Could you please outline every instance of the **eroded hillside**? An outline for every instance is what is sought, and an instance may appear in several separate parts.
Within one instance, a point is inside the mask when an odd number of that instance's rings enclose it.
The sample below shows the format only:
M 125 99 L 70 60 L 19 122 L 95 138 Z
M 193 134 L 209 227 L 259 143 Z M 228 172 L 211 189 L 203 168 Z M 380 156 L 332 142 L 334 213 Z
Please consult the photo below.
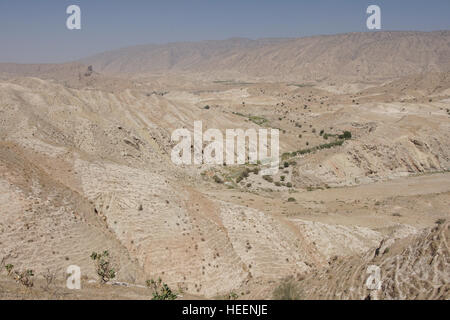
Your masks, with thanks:
M 18 269 L 33 268 L 39 282 L 48 270 L 55 271 L 62 282 L 66 266 L 73 264 L 81 266 L 85 288 L 79 295 L 92 298 L 102 291 L 111 297 L 146 298 L 138 287 L 126 293 L 121 288 L 92 286 L 89 281 L 98 279 L 89 254 L 94 251 L 109 250 L 117 268 L 117 280 L 141 286 L 148 279 L 160 277 L 172 287 L 191 297 L 224 297 L 235 291 L 243 298 L 271 298 L 274 285 L 289 276 L 308 280 L 314 272 L 337 273 L 332 279 L 339 279 L 344 273 L 360 280 L 367 276 L 361 266 L 380 258 L 367 256 L 383 243 L 404 243 L 412 249 L 394 249 L 380 263 L 388 265 L 387 274 L 394 272 L 394 259 L 413 259 L 408 255 L 421 256 L 420 248 L 427 248 L 422 258 L 436 256 L 439 276 L 432 285 L 441 288 L 438 293 L 427 290 L 426 284 L 418 283 L 419 289 L 386 289 L 383 298 L 447 297 L 448 270 L 447 224 L 433 231 L 422 231 L 440 220 L 449 218 L 450 192 L 450 120 L 448 75 L 429 74 L 432 84 L 408 77 L 386 82 L 349 85 L 318 83 L 210 81 L 181 76 L 153 76 L 130 79 L 112 78 L 86 66 L 45 67 L 41 77 L 38 69 L 10 69 L 2 74 L 0 85 L 0 262 L 14 264 Z M 233 166 L 189 165 L 177 166 L 169 159 L 172 148 L 171 133 L 178 128 L 193 129 L 194 121 L 203 120 L 204 129 L 255 128 L 279 128 L 282 159 L 278 173 L 270 177 L 261 176 L 261 164 Z M 323 298 L 366 298 L 366 290 L 346 295 L 339 292 L 354 284 L 343 281 L 326 295 L 321 291 L 330 281 L 314 277 L 314 285 L 307 296 Z M 12 296 L 20 295 L 12 282 L 2 278 L 0 285 L 7 287 Z M 435 266 L 434 262 L 417 267 L 425 273 Z M 47 296 L 36 287 L 31 297 Z M 435 252 L 430 236 L 440 238 Z M 404 270 L 405 274 L 416 267 L 413 263 Z

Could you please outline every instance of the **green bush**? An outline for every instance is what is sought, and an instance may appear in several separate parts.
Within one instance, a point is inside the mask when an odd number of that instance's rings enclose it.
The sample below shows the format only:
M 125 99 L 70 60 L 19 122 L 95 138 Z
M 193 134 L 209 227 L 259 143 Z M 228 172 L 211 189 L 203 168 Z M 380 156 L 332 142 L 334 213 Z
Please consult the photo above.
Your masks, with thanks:
M 287 201 L 290 202 L 294 202 L 297 200 L 295 198 L 291 197 L 289 197 Z
M 100 277 L 101 283 L 105 283 L 115 278 L 116 274 L 116 273 L 114 269 L 111 265 L 109 253 L 106 249 L 103 253 L 99 253 L 93 252 L 92 253 L 90 257 L 95 263 L 97 273 Z
M 237 294 L 234 292 L 230 292 L 227 296 L 226 298 L 229 300 L 236 300 L 238 298 L 238 294 Z
M 260 116 L 249 116 L 248 119 L 254 123 L 258 125 L 262 125 L 267 122 L 269 121 L 265 118 Z
M 14 267 L 15 266 L 11 264 L 7 264 L 5 267 L 6 270 L 9 276 L 11 274 Z
M 157 278 L 159 279 L 156 281 L 152 279 L 151 280 L 147 280 L 146 283 L 147 287 L 148 287 L 153 290 L 153 295 L 152 300 L 175 300 L 178 296 L 174 293 L 172 291 L 167 284 L 162 282 L 161 278 Z
M 344 131 L 343 134 L 338 136 L 340 140 L 341 139 L 342 139 L 346 140 L 351 139 L 352 135 L 351 136 L 351 132 L 348 131 Z
M 282 155 L 282 159 L 286 159 L 294 155 L 292 155 L 292 154 L 288 152 L 284 152 Z

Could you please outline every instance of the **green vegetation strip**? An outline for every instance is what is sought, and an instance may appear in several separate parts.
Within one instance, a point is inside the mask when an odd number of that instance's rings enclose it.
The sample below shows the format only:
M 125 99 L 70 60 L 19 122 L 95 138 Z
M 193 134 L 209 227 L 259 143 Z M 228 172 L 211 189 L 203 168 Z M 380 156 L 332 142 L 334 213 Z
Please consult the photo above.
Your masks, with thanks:
M 319 150 L 325 149 L 329 149 L 336 146 L 340 146 L 345 142 L 343 141 L 351 139 L 351 133 L 345 130 L 343 134 L 338 136 L 338 140 L 329 143 L 321 144 L 317 146 L 292 152 L 283 153 L 282 158 L 283 160 L 300 155 L 308 154 Z
M 261 126 L 262 125 L 266 123 L 268 123 L 268 121 L 266 118 L 259 116 L 247 115 L 237 112 L 232 112 L 233 114 L 247 118 L 254 123 Z

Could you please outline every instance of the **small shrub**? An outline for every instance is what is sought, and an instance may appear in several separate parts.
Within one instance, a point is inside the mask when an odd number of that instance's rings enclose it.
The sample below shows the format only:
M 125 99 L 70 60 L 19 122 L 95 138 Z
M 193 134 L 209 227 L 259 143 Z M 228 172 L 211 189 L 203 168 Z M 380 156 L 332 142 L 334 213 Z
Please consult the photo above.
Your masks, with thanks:
M 283 165 L 284 165 L 284 169 L 285 168 L 289 167 L 289 162 L 285 161 Z
M 293 183 L 289 182 L 287 184 L 286 182 L 286 186 L 289 188 L 292 188 L 292 184 Z
M 100 253 L 92 252 L 92 253 L 90 257 L 95 263 L 96 267 L 96 271 L 99 276 L 102 283 L 105 283 L 115 278 L 116 274 L 115 271 L 111 265 L 110 260 L 109 252 L 106 250 L 102 252 L 104 253 Z
M 254 123 L 258 125 L 262 125 L 267 122 L 269 121 L 265 118 L 260 116 L 249 116 L 248 119 Z
M 219 176 L 215 175 L 214 174 L 213 178 L 216 183 L 221 184 L 223 183 L 223 181 Z
M 295 198 L 291 197 L 289 197 L 287 201 L 290 202 L 294 202 L 297 200 Z
M 446 220 L 446 219 L 441 218 L 437 220 L 436 221 L 435 223 L 439 225 L 444 224 Z
M 230 292 L 227 297 L 229 301 L 230 300 L 236 300 L 238 298 L 238 294 L 237 294 L 234 292 Z
M 17 281 L 24 286 L 28 288 L 30 288 L 34 286 L 34 282 L 33 280 L 34 274 L 33 270 L 29 269 L 30 270 L 26 270 L 20 273 L 15 273 L 18 274 L 18 278 Z
M 273 180 L 272 176 L 266 175 L 265 176 L 264 174 L 263 179 L 271 183 L 273 182 Z
M 281 183 L 277 181 L 276 183 L 275 181 L 275 185 L 278 187 L 281 187 Z
M 161 278 L 157 278 L 159 279 L 156 281 L 152 279 L 151 280 L 147 280 L 146 283 L 147 287 L 148 287 L 153 290 L 153 295 L 152 300 L 175 300 L 178 296 L 174 293 L 172 291 L 167 284 L 162 282 Z
M 286 152 L 282 154 L 282 159 L 286 159 L 290 157 L 290 156 L 294 156 L 290 153 L 288 152 Z
M 7 264 L 5 267 L 6 270 L 9 276 L 11 274 L 14 267 L 15 266 L 11 264 Z
M 285 181 L 285 177 L 283 174 L 281 177 L 280 175 L 280 180 L 283 181 Z
M 351 139 L 352 135 L 351 136 L 351 132 L 348 131 L 344 131 L 343 134 L 338 136 L 340 140 L 341 139 L 342 139 L 346 140 Z
M 13 271 L 14 267 L 11 263 L 5 266 L 5 267 L 8 273 L 8 276 L 12 277 L 17 283 L 19 283 L 27 288 L 30 288 L 34 286 L 34 282 L 33 280 L 34 274 L 33 270 L 29 269 L 21 272 L 17 271 Z

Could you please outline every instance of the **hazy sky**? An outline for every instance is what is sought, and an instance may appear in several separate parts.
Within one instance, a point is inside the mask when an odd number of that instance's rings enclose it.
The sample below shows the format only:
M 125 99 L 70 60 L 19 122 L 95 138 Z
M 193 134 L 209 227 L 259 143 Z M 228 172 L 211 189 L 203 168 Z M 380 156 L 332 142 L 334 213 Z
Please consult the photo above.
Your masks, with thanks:
M 378 4 L 381 8 L 383 30 L 415 30 L 426 31 L 450 29 L 450 0 L 273 0 L 162 0 L 158 1 L 148 0 L 0 0 L 0 62 L 60 62 L 76 59 L 103 51 L 138 44 L 221 39 L 236 37 L 260 38 L 269 37 L 298 37 L 311 35 L 366 31 L 366 8 L 371 4 Z M 69 31 L 66 27 L 66 8 L 72 4 L 80 5 L 82 29 Z

